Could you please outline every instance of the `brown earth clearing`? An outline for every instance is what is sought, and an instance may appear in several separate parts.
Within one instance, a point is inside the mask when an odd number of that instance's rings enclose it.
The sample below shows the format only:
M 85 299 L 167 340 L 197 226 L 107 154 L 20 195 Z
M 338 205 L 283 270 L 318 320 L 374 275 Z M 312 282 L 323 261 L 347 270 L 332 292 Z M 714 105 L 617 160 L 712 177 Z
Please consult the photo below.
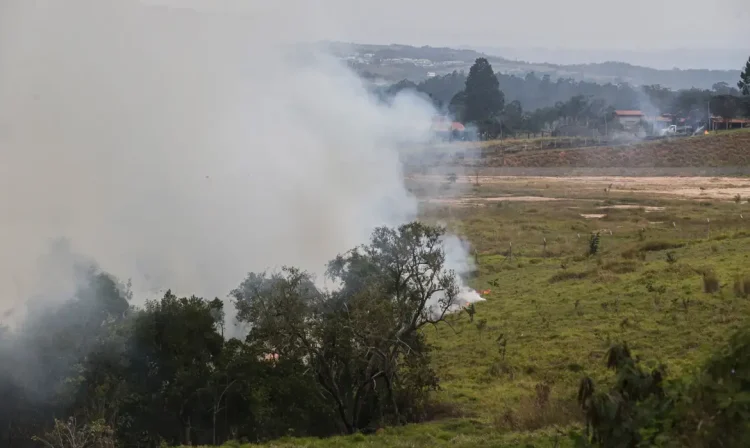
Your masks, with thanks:
M 704 168 L 727 167 L 743 167 L 750 166 L 750 130 L 728 131 L 683 138 L 674 138 L 655 141 L 647 141 L 628 145 L 570 148 L 573 144 L 565 145 L 563 140 L 559 141 L 563 149 L 555 148 L 549 149 L 547 145 L 538 145 L 533 141 L 522 145 L 515 141 L 493 141 L 476 144 L 460 144 L 435 148 L 437 158 L 443 165 L 447 163 L 454 166 L 479 165 L 483 167 L 507 167 L 512 168 L 527 167 L 610 168 L 662 168 L 699 167 Z M 465 148 L 465 153 L 457 157 L 449 157 L 444 152 L 451 151 L 455 153 L 456 147 Z
M 528 176 L 463 176 L 457 178 L 455 184 L 449 187 L 445 178 L 439 175 L 413 176 L 410 180 L 412 190 L 418 194 L 425 189 L 434 189 L 441 184 L 445 195 L 454 197 L 431 200 L 436 202 L 458 201 L 475 203 L 505 201 L 545 201 L 576 198 L 580 199 L 604 195 L 614 198 L 625 195 L 636 195 L 643 198 L 666 198 L 744 202 L 750 195 L 750 178 L 710 177 L 636 177 L 615 176 L 563 177 Z M 470 187 L 473 191 L 470 199 L 465 194 Z

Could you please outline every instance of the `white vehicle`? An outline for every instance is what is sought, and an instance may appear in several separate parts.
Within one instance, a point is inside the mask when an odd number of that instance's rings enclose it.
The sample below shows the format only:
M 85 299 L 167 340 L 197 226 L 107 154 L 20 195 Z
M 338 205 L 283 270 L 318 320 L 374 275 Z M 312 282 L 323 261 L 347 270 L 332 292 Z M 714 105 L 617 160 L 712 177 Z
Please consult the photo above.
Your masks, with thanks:
M 660 133 L 661 136 L 667 136 L 676 135 L 677 133 L 677 126 L 675 125 L 671 125 L 666 128 L 662 129 Z
M 666 128 L 660 131 L 660 136 L 676 136 L 680 135 L 681 136 L 688 135 L 693 132 L 691 126 L 683 126 L 671 125 Z

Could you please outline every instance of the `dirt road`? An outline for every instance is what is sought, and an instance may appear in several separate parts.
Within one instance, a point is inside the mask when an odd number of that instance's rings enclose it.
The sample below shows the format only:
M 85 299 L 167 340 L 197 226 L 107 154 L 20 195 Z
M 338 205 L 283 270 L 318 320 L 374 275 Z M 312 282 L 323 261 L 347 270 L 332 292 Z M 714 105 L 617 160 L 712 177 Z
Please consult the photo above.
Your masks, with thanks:
M 743 200 L 750 197 L 750 178 L 720 177 L 635 177 L 608 176 L 574 177 L 517 176 L 482 176 L 478 178 L 471 176 L 463 176 L 456 179 L 456 184 L 473 184 L 477 182 L 487 190 L 505 192 L 497 198 L 486 198 L 492 200 L 541 200 L 532 192 L 539 191 L 539 197 L 545 196 L 547 200 L 555 198 L 555 192 L 566 192 L 560 197 L 581 196 L 602 193 L 606 190 L 610 193 L 631 193 L 645 196 L 671 198 L 724 200 L 732 201 L 739 195 Z M 419 183 L 444 183 L 446 178 L 438 176 L 417 176 L 411 178 Z

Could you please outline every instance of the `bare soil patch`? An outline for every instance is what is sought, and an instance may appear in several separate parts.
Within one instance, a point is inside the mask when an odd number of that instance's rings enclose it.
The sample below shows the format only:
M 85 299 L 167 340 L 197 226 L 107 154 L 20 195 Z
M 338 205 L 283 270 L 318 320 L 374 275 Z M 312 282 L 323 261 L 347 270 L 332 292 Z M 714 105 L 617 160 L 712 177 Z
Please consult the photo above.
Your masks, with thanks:
M 524 192 L 516 196 L 489 198 L 483 200 L 525 201 L 558 200 L 566 199 L 566 196 L 579 196 L 583 193 L 603 193 L 605 189 L 614 194 L 621 193 L 633 193 L 648 196 L 675 199 L 718 200 L 735 201 L 738 194 L 741 199 L 750 198 L 750 178 L 720 177 L 659 177 L 591 176 L 555 177 L 549 176 L 479 176 L 479 185 L 509 192 L 515 191 Z M 438 182 L 443 178 L 433 175 L 411 177 L 414 180 L 431 183 Z M 528 194 L 533 190 L 555 192 L 555 197 L 538 198 Z M 619 205 L 612 208 L 644 208 L 648 211 L 662 211 L 655 208 L 645 207 L 638 205 Z M 458 179 L 458 183 L 468 183 L 477 181 L 474 177 L 467 176 Z

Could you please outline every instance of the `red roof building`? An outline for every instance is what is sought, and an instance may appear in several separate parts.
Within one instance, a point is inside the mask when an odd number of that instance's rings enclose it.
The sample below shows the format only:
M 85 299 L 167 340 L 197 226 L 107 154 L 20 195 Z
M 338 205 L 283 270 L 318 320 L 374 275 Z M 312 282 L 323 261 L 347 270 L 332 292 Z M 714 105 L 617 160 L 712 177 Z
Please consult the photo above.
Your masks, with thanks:
M 645 115 L 642 111 L 636 110 L 615 110 L 615 115 L 619 117 L 642 117 Z

